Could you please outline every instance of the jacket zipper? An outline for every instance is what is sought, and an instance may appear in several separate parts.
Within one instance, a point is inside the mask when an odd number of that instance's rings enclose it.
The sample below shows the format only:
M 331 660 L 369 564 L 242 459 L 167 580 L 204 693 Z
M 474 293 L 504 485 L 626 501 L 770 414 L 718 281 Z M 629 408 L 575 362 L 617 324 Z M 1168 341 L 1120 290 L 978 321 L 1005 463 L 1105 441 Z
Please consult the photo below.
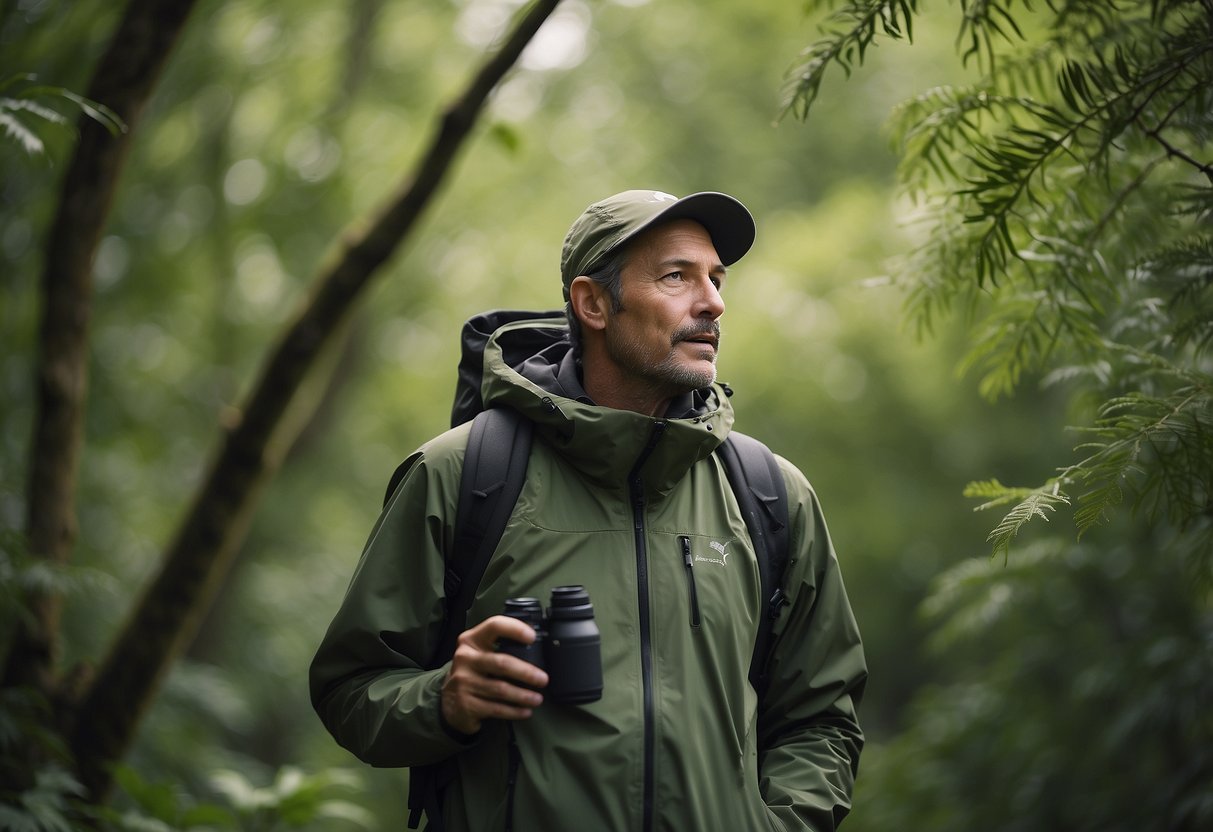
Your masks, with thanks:
M 694 574 L 693 559 L 690 544 L 690 537 L 682 534 L 679 538 L 688 582 L 690 609 L 690 625 L 692 629 L 698 629 L 700 625 L 700 615 Z
M 652 686 L 652 657 L 649 606 L 649 589 L 644 515 L 645 501 L 643 482 L 640 471 L 664 433 L 665 423 L 658 421 L 654 425 L 648 442 L 630 472 L 628 483 L 632 505 L 637 568 L 638 603 L 642 675 L 644 730 L 643 744 L 644 764 L 642 829 L 646 832 L 653 830 L 654 810 L 654 766 L 655 762 L 654 709 Z

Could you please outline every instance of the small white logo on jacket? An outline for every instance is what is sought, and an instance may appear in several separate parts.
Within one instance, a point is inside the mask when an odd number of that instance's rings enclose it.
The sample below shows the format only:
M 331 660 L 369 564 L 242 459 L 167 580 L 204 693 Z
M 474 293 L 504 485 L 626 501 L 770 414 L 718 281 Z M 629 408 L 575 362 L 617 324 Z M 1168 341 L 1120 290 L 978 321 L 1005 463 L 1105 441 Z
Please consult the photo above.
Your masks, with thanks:
M 721 557 L 717 558 L 710 558 L 699 555 L 695 555 L 695 562 L 715 563 L 726 567 L 729 554 L 726 550 L 727 543 L 721 543 L 717 541 L 710 541 L 709 546 L 714 550 L 719 553 Z

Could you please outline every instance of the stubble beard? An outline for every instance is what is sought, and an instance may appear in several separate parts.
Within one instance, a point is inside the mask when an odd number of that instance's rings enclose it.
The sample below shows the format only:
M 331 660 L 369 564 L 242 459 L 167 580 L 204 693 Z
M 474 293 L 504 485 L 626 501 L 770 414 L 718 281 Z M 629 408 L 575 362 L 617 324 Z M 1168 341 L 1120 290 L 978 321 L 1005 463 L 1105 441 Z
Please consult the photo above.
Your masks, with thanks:
M 675 332 L 671 339 L 670 351 L 656 364 L 648 357 L 642 344 L 632 339 L 622 338 L 608 328 L 606 340 L 607 353 L 616 364 L 628 370 L 633 376 L 646 382 L 657 392 L 663 395 L 676 395 L 708 387 L 716 380 L 716 351 L 713 349 L 709 367 L 703 369 L 688 367 L 680 363 L 677 351 L 680 342 L 695 335 L 709 333 L 714 334 L 719 345 L 719 326 L 714 321 L 708 326 L 689 327 Z

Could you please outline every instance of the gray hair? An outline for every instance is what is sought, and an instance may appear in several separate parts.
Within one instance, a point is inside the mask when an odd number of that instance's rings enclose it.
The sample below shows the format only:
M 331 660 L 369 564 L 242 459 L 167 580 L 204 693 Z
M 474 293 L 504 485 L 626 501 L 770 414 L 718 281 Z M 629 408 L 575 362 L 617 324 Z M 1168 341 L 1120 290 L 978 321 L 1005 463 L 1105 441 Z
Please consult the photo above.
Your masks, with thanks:
M 622 310 L 622 273 L 626 259 L 625 246 L 609 253 L 603 264 L 586 276 L 604 288 L 611 300 L 611 313 Z M 574 360 L 580 363 L 582 346 L 581 339 L 581 326 L 569 300 L 565 308 Z

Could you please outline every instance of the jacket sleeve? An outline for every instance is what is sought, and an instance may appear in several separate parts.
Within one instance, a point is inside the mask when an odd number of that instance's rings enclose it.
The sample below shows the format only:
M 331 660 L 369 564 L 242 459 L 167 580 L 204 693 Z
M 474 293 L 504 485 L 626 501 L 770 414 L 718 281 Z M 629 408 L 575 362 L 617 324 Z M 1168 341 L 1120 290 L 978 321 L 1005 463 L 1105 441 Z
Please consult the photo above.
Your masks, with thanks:
M 777 622 L 769 667 L 769 682 L 759 707 L 759 781 L 765 803 L 786 829 L 825 832 L 836 829 L 849 810 L 863 739 L 856 712 L 868 674 L 858 627 L 845 592 L 839 566 L 816 495 L 802 473 L 781 459 L 789 494 L 790 556 L 785 584 L 790 602 Z
M 440 717 L 440 694 L 446 666 L 431 670 L 424 669 L 439 637 L 443 613 L 444 552 L 450 543 L 450 518 L 455 510 L 463 446 L 451 442 L 447 434 L 424 447 L 404 462 L 407 471 L 372 531 L 345 596 L 311 664 L 309 681 L 313 707 L 337 742 L 371 765 L 387 767 L 420 765 L 443 759 L 462 749 L 470 739 L 447 727 Z

